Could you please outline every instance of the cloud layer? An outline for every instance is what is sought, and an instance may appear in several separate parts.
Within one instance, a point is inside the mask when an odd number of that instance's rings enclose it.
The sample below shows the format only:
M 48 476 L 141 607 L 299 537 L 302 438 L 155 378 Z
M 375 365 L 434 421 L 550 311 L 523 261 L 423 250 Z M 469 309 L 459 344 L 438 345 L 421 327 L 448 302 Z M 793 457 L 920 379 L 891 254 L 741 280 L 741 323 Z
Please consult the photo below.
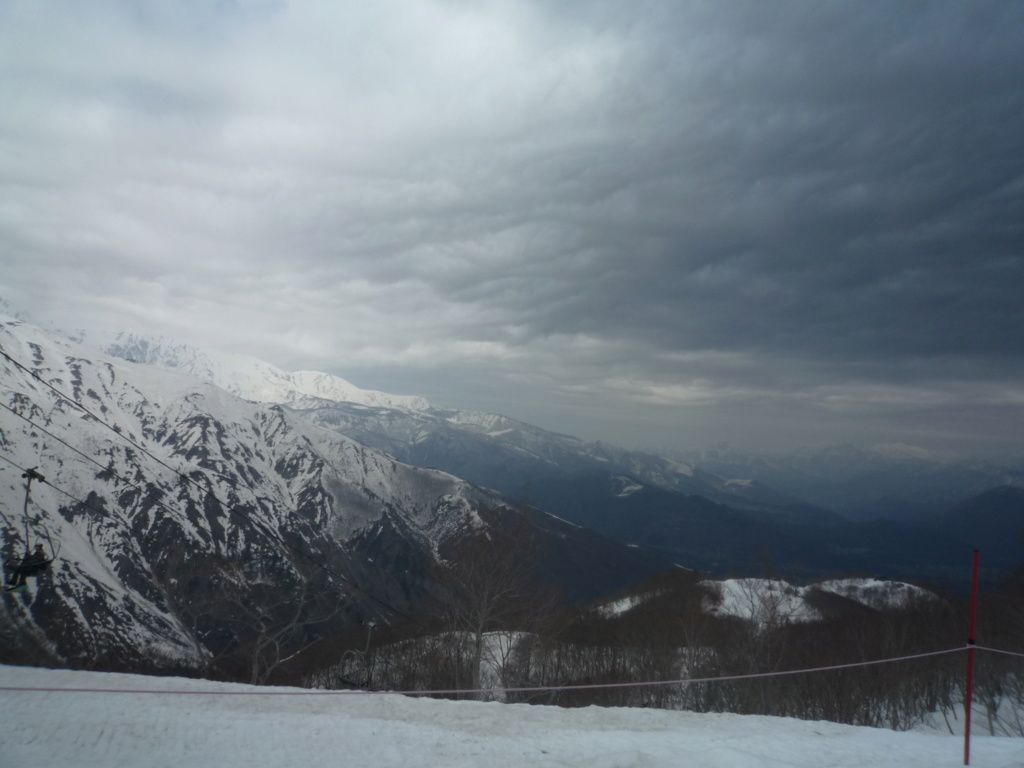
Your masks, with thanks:
M 1024 162 L 1024 5 L 999 2 L 599 2 L 560 4 L 521 1 L 164 3 L 115 0 L 11 1 L 0 12 L 0 294 L 34 314 L 71 326 L 148 330 L 259 355 L 284 367 L 330 369 L 366 387 L 420 393 L 445 404 L 501 411 L 584 436 L 635 444 L 688 446 L 722 439 L 764 448 L 808 442 L 896 440 L 967 450 L 1017 450 L 1024 407 Z

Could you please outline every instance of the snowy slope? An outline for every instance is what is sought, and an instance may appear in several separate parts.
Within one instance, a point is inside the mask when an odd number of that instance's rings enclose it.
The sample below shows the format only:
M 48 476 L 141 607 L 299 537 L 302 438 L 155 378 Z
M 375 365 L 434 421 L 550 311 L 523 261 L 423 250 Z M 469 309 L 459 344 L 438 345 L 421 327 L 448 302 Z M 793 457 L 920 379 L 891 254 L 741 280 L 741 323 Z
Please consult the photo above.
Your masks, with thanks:
M 713 615 L 735 617 L 766 624 L 782 621 L 813 621 L 823 619 L 822 614 L 806 600 L 813 592 L 823 592 L 841 596 L 871 608 L 879 609 L 899 607 L 914 599 L 935 599 L 934 594 L 916 586 L 900 582 L 864 578 L 834 579 L 802 587 L 796 586 L 779 579 L 744 578 L 701 582 L 718 597 L 707 602 L 706 610 Z
M 952 768 L 962 763 L 962 739 L 939 733 L 909 733 L 779 718 L 594 707 L 579 709 L 419 699 L 379 694 L 319 695 L 282 695 L 299 689 L 267 689 L 183 679 L 0 667 L 0 686 L 56 688 L 43 692 L 7 691 L 0 692 L 7 711 L 0 727 L 0 752 L 6 764 L 42 768 L 165 768 L 187 765 L 196 768 L 308 766 L 372 766 L 376 768 L 476 768 L 480 766 L 567 768 L 677 768 Z M 988 768 L 1020 768 L 1024 763 L 1024 739 L 981 737 L 980 730 L 972 742 L 972 765 Z M 60 691 L 69 688 L 97 688 L 148 691 L 152 693 L 99 693 Z

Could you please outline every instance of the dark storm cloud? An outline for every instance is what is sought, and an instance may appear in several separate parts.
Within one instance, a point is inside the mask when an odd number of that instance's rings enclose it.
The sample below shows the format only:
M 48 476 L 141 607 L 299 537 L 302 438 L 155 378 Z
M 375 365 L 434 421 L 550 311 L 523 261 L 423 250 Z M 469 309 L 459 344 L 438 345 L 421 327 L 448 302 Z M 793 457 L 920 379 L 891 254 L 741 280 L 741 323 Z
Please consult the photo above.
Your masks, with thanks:
M 635 336 L 669 348 L 764 350 L 783 354 L 867 358 L 909 355 L 1019 355 L 1022 318 L 1017 293 L 1024 282 L 1021 159 L 1024 130 L 1024 49 L 1017 44 L 1021 10 L 1004 6 L 833 4 L 814 8 L 803 23 L 789 24 L 785 7 L 756 5 L 701 21 L 716 26 L 714 66 L 697 62 L 698 77 L 671 56 L 640 56 L 625 82 L 658 95 L 628 119 L 604 125 L 605 147 L 563 157 L 536 188 L 535 226 L 545 227 L 544 212 L 556 210 L 568 257 L 543 239 L 537 250 L 525 243 L 523 257 L 546 262 L 571 279 L 579 300 L 550 301 L 549 291 L 537 290 L 537 302 L 522 301 L 545 277 L 543 267 L 457 289 L 456 298 L 507 302 L 542 333 L 558 329 Z M 659 45 L 644 37 L 641 44 L 663 54 L 673 39 L 686 40 L 688 17 L 644 31 L 663 36 Z M 581 253 L 590 254 L 589 263 L 579 269 Z
M 289 368 L 329 368 L 363 385 L 417 392 L 457 405 L 564 418 L 556 427 L 590 436 L 671 443 L 677 434 L 775 435 L 781 424 L 807 438 L 842 439 L 845 434 L 951 439 L 974 430 L 1004 444 L 1022 407 L 1024 250 L 1024 5 L 1001 2 L 645 2 L 400 2 L 344 7 L 322 2 L 10 4 L 0 11 L 8 31 L 0 46 L 0 234 L 5 264 L 0 289 L 46 311 L 82 312 L 98 324 L 147 328 L 259 354 Z

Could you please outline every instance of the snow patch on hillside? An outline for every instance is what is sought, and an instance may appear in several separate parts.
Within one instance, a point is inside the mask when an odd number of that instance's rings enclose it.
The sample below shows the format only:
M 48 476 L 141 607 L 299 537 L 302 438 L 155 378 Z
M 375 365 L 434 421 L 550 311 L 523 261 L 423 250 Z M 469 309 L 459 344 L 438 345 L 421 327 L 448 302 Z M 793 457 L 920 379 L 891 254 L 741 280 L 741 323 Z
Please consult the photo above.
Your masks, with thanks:
M 613 478 L 618 487 L 615 495 L 620 498 L 629 496 L 643 489 L 642 485 L 637 483 L 629 478 L 622 476 L 617 476 Z
M 907 583 L 866 578 L 856 578 L 825 581 L 803 587 L 794 586 L 782 580 L 747 578 L 719 581 L 703 581 L 702 585 L 713 591 L 717 597 L 706 600 L 705 610 L 712 615 L 735 617 L 763 624 L 782 622 L 804 622 L 820 620 L 822 615 L 805 600 L 815 590 L 839 595 L 875 609 L 900 607 L 915 599 L 937 599 L 933 593 Z
M 915 600 L 926 599 L 937 599 L 934 593 L 919 587 L 902 582 L 864 578 L 853 578 L 840 580 L 830 580 L 811 585 L 822 590 L 855 600 L 872 608 L 881 609 L 899 607 Z
M 744 579 L 731 579 L 719 582 L 707 581 L 701 583 L 717 593 L 718 601 L 710 599 L 705 603 L 705 610 L 712 615 L 737 617 L 763 624 L 768 624 L 780 621 L 805 622 L 819 619 L 820 615 L 804 601 L 803 590 L 781 580 L 748 578 Z
M 612 618 L 623 614 L 641 605 L 650 599 L 655 595 L 649 594 L 627 596 L 613 601 L 600 606 L 597 611 L 600 615 L 606 618 Z

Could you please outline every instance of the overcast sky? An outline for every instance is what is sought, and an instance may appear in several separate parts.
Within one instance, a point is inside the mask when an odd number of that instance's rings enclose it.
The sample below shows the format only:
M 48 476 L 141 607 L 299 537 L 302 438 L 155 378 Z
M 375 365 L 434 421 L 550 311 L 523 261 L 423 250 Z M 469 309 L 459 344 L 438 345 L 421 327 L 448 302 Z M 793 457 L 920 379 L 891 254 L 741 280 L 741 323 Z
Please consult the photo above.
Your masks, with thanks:
M 284 368 L 327 370 L 366 388 L 425 396 L 442 405 L 504 413 L 555 430 L 630 446 L 692 448 L 725 441 L 760 451 L 839 442 L 900 442 L 965 453 L 1024 451 L 1024 2 L 858 0 L 655 2 L 228 0 L 3 0 L 0 11 L 0 295 L 36 321 L 61 327 L 145 332 L 258 356 Z

